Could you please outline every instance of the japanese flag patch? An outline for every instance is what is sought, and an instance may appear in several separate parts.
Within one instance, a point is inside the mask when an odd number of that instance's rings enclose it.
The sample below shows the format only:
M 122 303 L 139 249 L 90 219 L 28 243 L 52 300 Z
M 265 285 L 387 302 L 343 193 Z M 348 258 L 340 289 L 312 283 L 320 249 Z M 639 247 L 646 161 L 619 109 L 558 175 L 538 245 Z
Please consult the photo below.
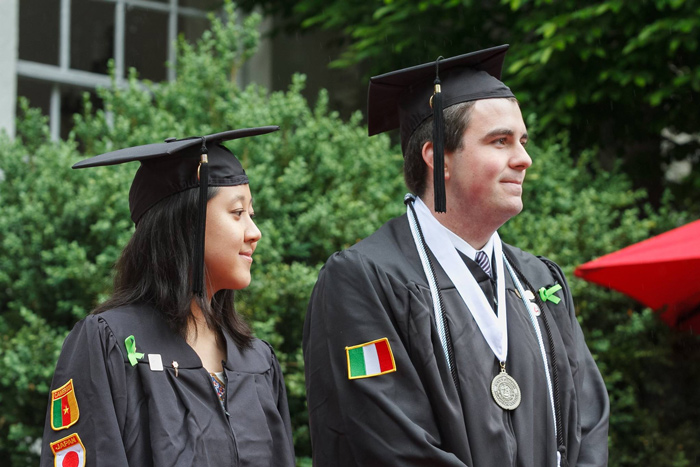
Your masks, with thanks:
M 394 358 L 389 342 L 387 338 L 382 338 L 370 342 L 349 347 L 346 347 L 346 351 L 348 366 L 348 379 L 356 379 L 377 376 L 396 371 L 396 366 Z
M 50 444 L 50 447 L 54 455 L 54 467 L 85 467 L 85 449 L 77 433 L 74 433 L 68 436 Z

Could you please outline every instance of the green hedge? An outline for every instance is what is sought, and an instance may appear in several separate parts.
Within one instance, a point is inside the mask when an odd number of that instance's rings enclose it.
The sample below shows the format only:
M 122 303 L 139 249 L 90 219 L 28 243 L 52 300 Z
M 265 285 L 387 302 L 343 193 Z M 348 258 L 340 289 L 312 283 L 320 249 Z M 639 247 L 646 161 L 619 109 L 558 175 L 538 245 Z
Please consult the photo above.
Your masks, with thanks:
M 386 220 L 403 212 L 400 149 L 385 136 L 368 137 L 360 112 L 345 121 L 328 108 L 328 94 L 323 90 L 312 107 L 302 96 L 304 76 L 293 76 L 288 91 L 271 93 L 257 86 L 236 87 L 234 72 L 256 49 L 255 15 L 237 24 L 232 5 L 227 3 L 224 19 L 212 18 L 212 27 L 196 45 L 179 42 L 177 81 L 143 85 L 132 71 L 127 87 L 99 90 L 104 109 L 94 109 L 86 96 L 84 113 L 75 117 L 75 127 L 67 141 L 50 143 L 45 118 L 22 101 L 16 141 L 0 135 L 0 407 L 0 456 L 14 466 L 35 465 L 53 369 L 63 339 L 73 324 L 110 293 L 112 266 L 133 230 L 128 213 L 127 193 L 136 164 L 77 171 L 69 169 L 77 160 L 112 149 L 158 141 L 170 136 L 185 136 L 277 123 L 282 131 L 257 138 L 240 140 L 230 145 L 248 170 L 262 234 L 251 286 L 237 295 L 237 308 L 250 319 L 258 336 L 274 344 L 285 372 L 299 464 L 308 465 L 310 455 L 301 352 L 301 332 L 307 301 L 321 265 L 330 254 L 370 234 Z M 688 465 L 700 452 L 690 440 L 698 438 L 698 408 L 683 406 L 699 383 L 697 338 L 669 331 L 654 314 L 621 296 L 572 279 L 580 319 L 609 388 L 613 405 L 611 424 L 611 465 Z M 557 144 L 530 145 L 534 162 L 525 187 L 525 211 L 501 229 L 504 240 L 560 262 L 570 277 L 573 266 L 689 220 L 666 206 L 656 210 L 643 207 L 645 193 L 631 190 L 629 180 L 617 170 L 607 173 L 592 163 L 594 151 L 571 157 L 564 135 Z

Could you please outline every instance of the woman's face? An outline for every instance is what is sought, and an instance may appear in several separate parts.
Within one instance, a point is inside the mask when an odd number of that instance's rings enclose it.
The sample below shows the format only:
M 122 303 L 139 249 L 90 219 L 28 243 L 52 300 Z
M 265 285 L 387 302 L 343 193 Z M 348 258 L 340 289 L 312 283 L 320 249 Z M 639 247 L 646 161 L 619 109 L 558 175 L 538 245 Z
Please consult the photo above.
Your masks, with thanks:
M 250 270 L 253 260 L 253 253 L 261 236 L 260 232 L 252 218 L 254 214 L 249 186 L 245 185 L 220 187 L 217 194 L 208 201 L 207 208 L 205 243 L 205 261 L 207 280 L 207 287 L 210 297 L 219 290 L 226 289 L 241 289 L 246 287 L 250 284 L 251 278 Z

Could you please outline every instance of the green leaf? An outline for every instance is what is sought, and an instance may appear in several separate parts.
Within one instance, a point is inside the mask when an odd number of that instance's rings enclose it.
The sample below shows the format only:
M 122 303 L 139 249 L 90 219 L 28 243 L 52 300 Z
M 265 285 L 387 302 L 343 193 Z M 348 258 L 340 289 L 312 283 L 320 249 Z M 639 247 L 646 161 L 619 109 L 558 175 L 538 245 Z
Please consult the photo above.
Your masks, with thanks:
M 557 29 L 557 25 L 553 22 L 546 22 L 536 31 L 546 39 L 550 38 L 556 33 Z

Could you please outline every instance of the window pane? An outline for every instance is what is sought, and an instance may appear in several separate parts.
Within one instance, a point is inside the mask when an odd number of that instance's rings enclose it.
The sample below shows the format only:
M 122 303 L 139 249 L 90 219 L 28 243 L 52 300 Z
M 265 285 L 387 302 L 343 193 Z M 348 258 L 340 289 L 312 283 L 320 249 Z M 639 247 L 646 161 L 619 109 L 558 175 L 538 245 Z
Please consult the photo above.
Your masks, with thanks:
M 40 109 L 43 115 L 50 116 L 50 106 L 53 83 L 21 77 L 18 77 L 17 84 L 17 95 L 25 97 L 29 100 L 31 107 Z M 60 133 L 61 138 L 65 139 L 73 126 L 73 120 L 75 113 L 83 113 L 83 95 L 86 91 L 85 89 L 77 88 L 70 86 L 61 86 L 60 89 L 61 96 Z M 103 108 L 103 101 L 99 99 L 94 91 L 88 90 L 94 110 Z M 17 115 L 19 115 L 20 109 L 17 105 Z
M 51 90 L 52 85 L 51 83 L 35 80 L 22 77 L 18 77 L 17 82 L 17 95 L 28 98 L 31 107 L 41 109 L 42 113 L 47 116 L 49 115 Z M 19 115 L 19 105 L 17 108 L 17 115 Z
M 60 1 L 56 0 L 51 1 L 39 0 L 20 0 L 19 5 L 19 59 L 54 65 L 59 65 L 59 34 L 60 12 Z
M 71 68 L 90 72 L 104 74 L 108 74 L 107 61 L 113 57 L 114 43 L 114 22 L 115 8 L 114 4 L 105 2 L 97 2 L 93 0 L 71 0 L 72 9 L 71 14 Z
M 187 41 L 193 43 L 200 38 L 204 31 L 209 28 L 210 24 L 209 20 L 204 17 L 196 17 L 180 15 L 178 19 L 178 35 L 183 35 Z
M 167 59 L 168 41 L 167 29 L 168 25 L 168 16 L 166 12 L 145 10 L 140 8 L 127 9 L 126 19 L 125 42 L 125 64 L 127 68 L 132 67 L 138 69 L 140 79 L 148 79 L 156 82 L 166 80 L 166 70 L 165 63 Z
M 74 124 L 74 115 L 83 113 L 84 108 L 83 99 L 83 95 L 88 92 L 93 109 L 103 109 L 104 105 L 103 101 L 97 97 L 95 91 L 67 86 L 61 88 L 61 127 L 60 135 L 62 139 L 66 139 Z

